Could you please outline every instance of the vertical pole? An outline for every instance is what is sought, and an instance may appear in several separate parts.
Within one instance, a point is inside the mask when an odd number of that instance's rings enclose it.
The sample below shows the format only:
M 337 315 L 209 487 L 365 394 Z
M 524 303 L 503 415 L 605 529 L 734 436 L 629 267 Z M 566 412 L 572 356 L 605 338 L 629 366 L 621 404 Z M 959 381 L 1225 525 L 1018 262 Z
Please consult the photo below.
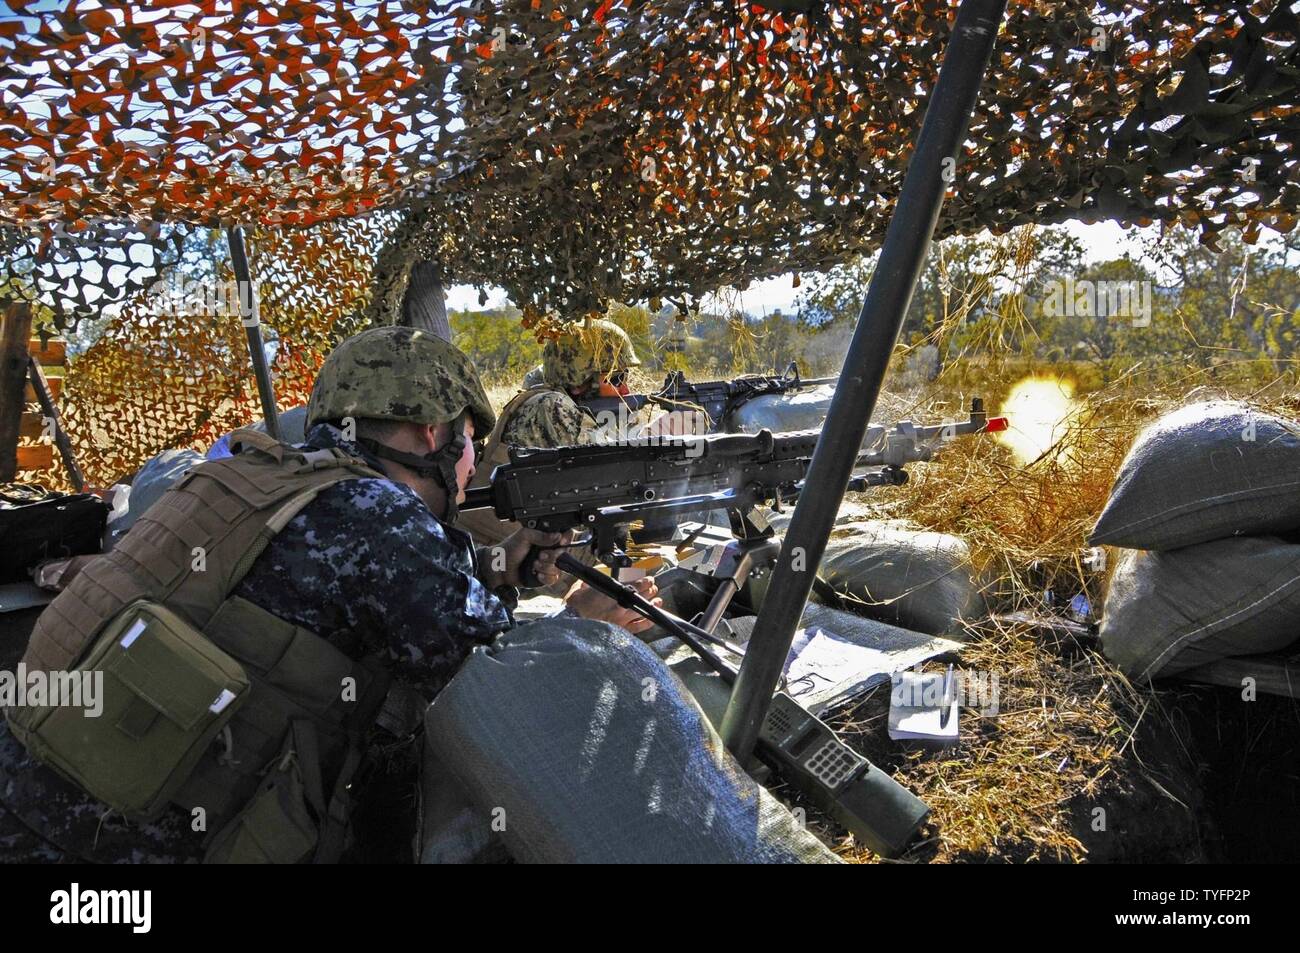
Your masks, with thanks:
M 963 142 L 1005 10 L 1006 0 L 962 0 L 944 59 L 845 361 L 806 479 L 810 492 L 801 493 L 722 723 L 721 734 L 726 746 L 743 763 L 747 763 L 782 671 L 860 447 L 875 406 L 891 354 L 922 269 L 959 149 Z
M 7 299 L 0 299 L 0 359 L 0 482 L 13 481 L 17 472 L 17 450 L 25 401 L 25 387 L 27 382 L 32 315 L 29 303 Z
M 84 477 L 76 461 L 71 443 L 64 429 L 40 360 L 33 355 L 29 359 L 29 374 L 30 382 L 44 416 L 53 425 L 53 441 L 61 456 L 75 489 L 80 492 L 85 488 Z
M 281 439 L 281 434 L 272 382 L 266 359 L 260 324 L 258 300 L 251 278 L 242 227 L 236 226 L 227 229 L 227 236 L 231 254 L 232 267 L 237 281 L 241 320 L 246 330 L 249 352 L 257 384 L 268 434 L 277 441 Z

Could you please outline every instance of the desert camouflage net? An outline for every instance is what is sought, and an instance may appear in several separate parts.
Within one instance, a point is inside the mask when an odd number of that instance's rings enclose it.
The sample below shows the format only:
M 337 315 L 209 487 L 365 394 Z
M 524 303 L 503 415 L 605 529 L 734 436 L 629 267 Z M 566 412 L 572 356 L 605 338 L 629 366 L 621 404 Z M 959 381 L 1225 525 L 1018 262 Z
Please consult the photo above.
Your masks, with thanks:
M 581 313 L 608 299 L 675 298 L 791 270 L 824 267 L 870 247 L 881 236 L 946 41 L 956 1 L 770 0 L 775 10 L 733 0 L 477 0 L 473 3 L 292 2 L 275 5 L 211 0 L 199 3 L 73 2 L 52 13 L 18 2 L 0 28 L 0 221 L 27 227 L 40 247 L 9 258 L 11 270 L 37 274 L 70 315 L 94 310 L 86 284 L 125 295 L 135 281 L 55 274 L 50 257 L 69 244 L 96 245 L 104 227 L 156 229 L 158 221 L 299 226 L 385 207 L 416 205 L 412 227 L 456 280 L 505 284 L 518 304 Z M 963 160 L 954 171 L 944 229 L 962 231 L 1074 216 L 1196 222 L 1211 232 L 1229 223 L 1292 225 L 1296 202 L 1296 18 L 1287 2 L 1012 2 Z
M 238 316 L 236 293 L 229 270 L 217 269 L 204 280 L 184 280 L 175 270 L 138 296 L 107 326 L 99 340 L 73 362 L 65 379 L 62 411 L 78 461 L 91 485 L 105 486 L 135 470 L 156 452 L 173 447 L 207 448 L 224 433 L 262 416 L 250 371 L 244 330 Z M 364 327 L 366 301 L 335 295 L 337 287 L 369 287 L 370 266 L 385 223 L 372 217 L 325 224 L 309 231 L 271 230 L 250 235 L 250 267 L 257 276 L 261 316 L 267 337 L 277 343 L 272 369 L 278 405 L 284 408 L 306 403 L 318 368 L 338 340 Z M 54 473 L 25 475 L 59 487 L 68 483 L 61 464 Z M 225 249 L 219 234 L 209 245 L 218 254 Z
M 413 263 L 428 258 L 452 281 L 504 285 L 532 328 L 545 311 L 572 318 L 614 299 L 689 302 L 708 291 L 785 272 L 823 268 L 873 248 L 882 236 L 950 30 L 957 0 L 770 0 L 767 7 L 735 0 L 477 0 L 471 2 L 290 2 L 265 6 L 238 0 L 137 4 L 91 0 L 58 6 L 11 2 L 0 28 L 0 280 L 51 308 L 60 327 L 122 304 L 106 342 L 73 364 L 68 387 L 72 425 L 89 422 L 92 393 L 108 413 L 139 409 L 136 449 L 96 445 L 102 474 L 152 448 L 215 431 L 252 408 L 235 322 L 164 328 L 139 318 L 137 308 L 195 228 L 241 223 L 259 227 L 276 265 L 256 254 L 267 321 L 293 343 L 275 358 L 283 391 L 300 397 L 308 369 L 344 328 L 394 320 Z M 961 232 L 1070 218 L 1197 223 L 1209 241 L 1224 226 L 1294 228 L 1297 202 L 1297 19 L 1288 2 L 1011 1 L 988 81 L 951 180 L 942 231 Z M 182 359 L 195 396 L 166 396 L 177 385 L 142 355 Z

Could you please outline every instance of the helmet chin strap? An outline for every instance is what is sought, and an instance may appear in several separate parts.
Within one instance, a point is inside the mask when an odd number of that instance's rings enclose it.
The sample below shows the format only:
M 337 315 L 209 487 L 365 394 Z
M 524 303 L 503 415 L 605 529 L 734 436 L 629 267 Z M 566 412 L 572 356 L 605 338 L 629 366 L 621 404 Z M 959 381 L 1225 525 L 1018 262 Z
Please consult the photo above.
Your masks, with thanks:
M 459 512 L 457 499 L 460 490 L 455 467 L 463 454 L 466 440 L 462 429 L 456 427 L 462 422 L 458 420 L 452 424 L 454 436 L 438 450 L 420 455 L 398 450 L 369 438 L 359 438 L 356 442 L 379 458 L 395 462 L 411 470 L 421 477 L 433 479 L 443 489 L 446 500 L 446 512 L 441 518 L 446 524 L 454 524 L 458 518 Z

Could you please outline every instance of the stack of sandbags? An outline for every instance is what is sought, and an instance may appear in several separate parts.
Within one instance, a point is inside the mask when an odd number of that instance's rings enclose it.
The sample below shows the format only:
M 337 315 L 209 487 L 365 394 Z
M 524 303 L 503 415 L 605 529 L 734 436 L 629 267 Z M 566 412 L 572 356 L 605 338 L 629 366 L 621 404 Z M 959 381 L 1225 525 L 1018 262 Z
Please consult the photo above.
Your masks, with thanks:
M 1090 537 L 1090 544 L 1125 547 L 1110 581 L 1100 632 L 1103 651 L 1131 678 L 1141 681 L 1172 675 L 1229 656 L 1266 653 L 1290 645 L 1300 634 L 1300 545 L 1289 535 L 1300 528 L 1300 425 L 1235 402 L 1215 401 L 1188 405 L 1157 420 L 1140 435 L 1121 466 L 1111 496 Z

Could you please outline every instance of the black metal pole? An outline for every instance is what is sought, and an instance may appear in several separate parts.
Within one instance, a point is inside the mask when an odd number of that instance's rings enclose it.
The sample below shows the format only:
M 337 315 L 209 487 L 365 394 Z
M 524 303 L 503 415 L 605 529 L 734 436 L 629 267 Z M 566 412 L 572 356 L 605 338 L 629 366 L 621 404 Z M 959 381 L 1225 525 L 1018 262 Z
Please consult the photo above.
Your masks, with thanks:
M 887 366 L 926 257 L 948 184 L 953 180 L 957 154 L 963 142 L 1005 10 L 1006 0 L 962 0 L 944 59 L 846 358 L 805 482 L 814 492 L 801 493 L 722 723 L 721 735 L 728 748 L 742 763 L 747 763 L 782 671 L 885 376 Z
M 277 441 L 281 439 L 276 402 L 261 333 L 258 302 L 251 278 L 242 228 L 237 226 L 226 229 L 230 248 L 232 266 L 237 283 L 241 320 L 245 327 L 250 355 L 268 434 Z

